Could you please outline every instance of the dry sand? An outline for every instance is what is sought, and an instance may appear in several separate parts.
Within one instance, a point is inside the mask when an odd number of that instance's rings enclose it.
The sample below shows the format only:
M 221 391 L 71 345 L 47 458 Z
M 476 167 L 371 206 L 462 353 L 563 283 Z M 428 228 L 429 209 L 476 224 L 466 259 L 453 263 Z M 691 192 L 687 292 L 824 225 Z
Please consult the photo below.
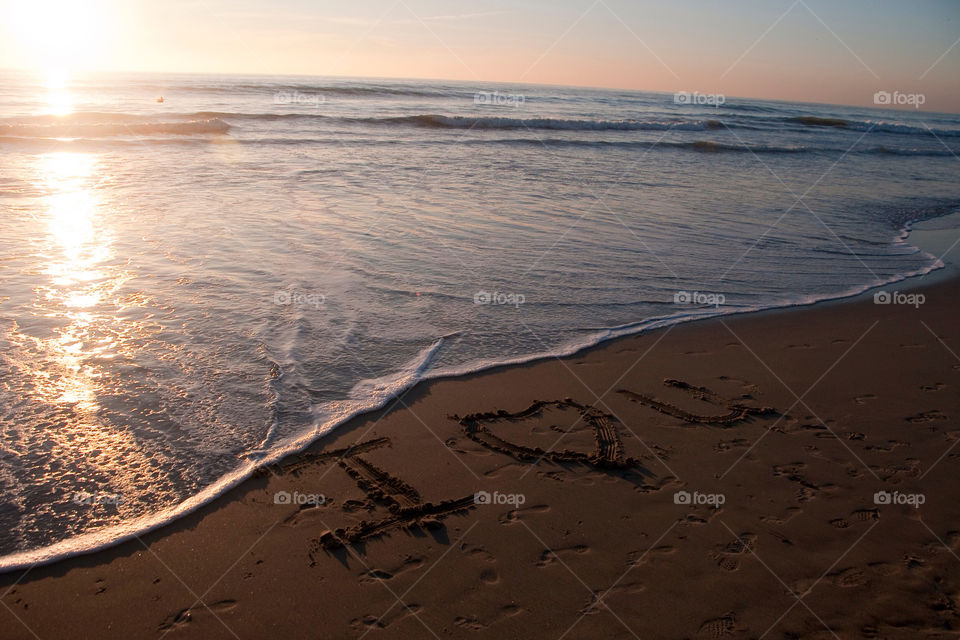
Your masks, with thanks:
M 142 539 L 99 553 L 0 577 L 0 638 L 880 638 L 957 637 L 960 626 L 960 489 L 958 279 L 918 287 L 904 283 L 891 289 L 925 294 L 923 306 L 875 305 L 870 298 L 700 322 L 611 342 L 582 354 L 417 386 L 387 410 L 356 419 L 300 456 L 249 481 L 210 506 Z M 322 506 L 274 504 L 280 491 L 325 495 Z M 474 504 L 475 492 L 488 492 L 493 504 Z M 887 491 L 892 504 L 878 504 L 874 494 Z

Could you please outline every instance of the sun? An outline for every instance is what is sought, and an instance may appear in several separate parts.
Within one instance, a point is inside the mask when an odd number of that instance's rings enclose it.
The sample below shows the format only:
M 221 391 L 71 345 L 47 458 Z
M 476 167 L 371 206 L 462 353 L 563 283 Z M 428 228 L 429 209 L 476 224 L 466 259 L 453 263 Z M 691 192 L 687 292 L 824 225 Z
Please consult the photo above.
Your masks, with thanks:
M 104 51 L 105 42 L 110 30 L 108 24 L 109 17 L 108 0 L 2 0 L 2 19 L 7 22 L 5 31 L 13 36 L 17 47 L 30 66 L 45 73 L 48 81 L 61 82 L 68 77 L 70 71 L 86 70 L 97 64 Z

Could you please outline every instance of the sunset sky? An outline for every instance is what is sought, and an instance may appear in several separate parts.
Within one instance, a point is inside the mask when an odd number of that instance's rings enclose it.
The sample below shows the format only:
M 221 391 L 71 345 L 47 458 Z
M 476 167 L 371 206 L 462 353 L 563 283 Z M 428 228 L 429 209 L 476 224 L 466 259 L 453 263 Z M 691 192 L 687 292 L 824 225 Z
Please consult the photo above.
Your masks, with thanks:
M 665 91 L 721 92 L 728 95 L 818 102 L 869 105 L 876 90 L 925 93 L 927 110 L 960 111 L 960 5 L 956 0 L 846 0 L 670 0 L 556 0 L 504 1 L 367 0 L 351 3 L 316 0 L 83 0 L 1 0 L 0 68 L 205 72 L 395 77 L 542 83 Z

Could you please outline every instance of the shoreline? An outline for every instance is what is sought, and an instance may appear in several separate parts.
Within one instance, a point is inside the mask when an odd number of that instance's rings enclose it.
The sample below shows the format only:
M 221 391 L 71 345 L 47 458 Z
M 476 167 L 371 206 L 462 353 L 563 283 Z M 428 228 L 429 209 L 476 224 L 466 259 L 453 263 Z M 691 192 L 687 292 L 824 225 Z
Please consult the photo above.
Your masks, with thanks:
M 923 306 L 875 305 L 868 294 L 804 306 L 717 317 L 605 341 L 573 355 L 417 383 L 383 408 L 353 418 L 314 444 L 238 485 L 193 512 L 134 540 L 39 567 L 0 574 L 4 622 L 12 638 L 53 635 L 57 619 L 71 619 L 75 637 L 140 637 L 175 633 L 188 637 L 277 636 L 381 634 L 392 638 L 418 635 L 498 637 L 558 635 L 632 637 L 618 619 L 645 637 L 709 637 L 712 629 L 753 637 L 777 625 L 799 638 L 833 637 L 791 594 L 810 590 L 809 607 L 840 637 L 862 637 L 872 628 L 883 637 L 909 637 L 951 628 L 953 608 L 937 604 L 938 593 L 960 593 L 953 549 L 960 549 L 960 504 L 952 485 L 960 458 L 953 449 L 960 369 L 954 332 L 960 280 L 950 267 L 948 277 L 914 279 L 904 290 L 928 296 Z M 874 504 L 877 491 L 924 496 L 923 508 Z M 725 496 L 720 508 L 675 502 L 681 493 Z M 775 408 L 779 415 L 710 416 L 738 406 Z M 281 493 L 325 496 L 321 505 L 274 502 Z M 463 500 L 479 491 L 514 502 L 464 506 Z M 339 529 L 358 538 L 346 547 L 324 546 Z M 683 614 L 674 619 L 648 615 L 668 607 Z
M 867 299 L 878 289 L 902 283 L 915 283 L 910 290 L 921 290 L 960 278 L 956 263 L 942 259 L 960 240 L 960 211 L 920 221 L 907 221 L 892 242 L 912 245 L 936 259 L 935 263 L 921 272 L 900 276 L 883 283 L 859 286 L 852 292 L 806 302 L 704 315 L 654 317 L 637 323 L 606 329 L 611 335 L 584 345 L 575 345 L 549 353 L 532 355 L 461 371 L 444 372 L 420 377 L 398 392 L 378 401 L 376 406 L 351 410 L 347 418 L 336 419 L 316 429 L 321 433 L 302 434 L 283 447 L 236 470 L 177 505 L 157 513 L 145 515 L 128 524 L 83 534 L 37 549 L 0 556 L 0 577 L 37 567 L 53 565 L 83 556 L 96 555 L 172 526 L 178 521 L 222 500 L 233 491 L 256 477 L 264 468 L 305 453 L 342 429 L 349 429 L 351 423 L 396 406 L 398 399 L 422 386 L 445 380 L 465 379 L 547 361 L 584 356 L 622 340 L 692 324 L 696 325 L 722 319 L 781 314 L 799 310 L 841 305 Z M 444 338 L 421 351 L 428 354 L 416 367 L 417 372 L 426 365 Z M 94 540 L 92 546 L 79 550 L 70 548 L 86 538 Z

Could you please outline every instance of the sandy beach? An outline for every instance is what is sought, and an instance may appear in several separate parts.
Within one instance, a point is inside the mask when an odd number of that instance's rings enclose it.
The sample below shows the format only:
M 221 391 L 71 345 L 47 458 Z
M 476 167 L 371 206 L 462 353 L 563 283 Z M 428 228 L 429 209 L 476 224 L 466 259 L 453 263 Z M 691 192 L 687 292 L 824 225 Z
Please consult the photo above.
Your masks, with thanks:
M 803 308 L 708 320 L 614 341 L 573 356 L 419 385 L 384 410 L 355 419 L 302 454 L 270 468 L 214 503 L 164 529 L 106 551 L 0 577 L 3 638 L 599 638 L 956 638 L 960 600 L 960 505 L 956 490 L 960 365 L 957 325 L 958 279 L 928 284 L 901 283 L 891 304 L 875 304 L 872 296 Z

